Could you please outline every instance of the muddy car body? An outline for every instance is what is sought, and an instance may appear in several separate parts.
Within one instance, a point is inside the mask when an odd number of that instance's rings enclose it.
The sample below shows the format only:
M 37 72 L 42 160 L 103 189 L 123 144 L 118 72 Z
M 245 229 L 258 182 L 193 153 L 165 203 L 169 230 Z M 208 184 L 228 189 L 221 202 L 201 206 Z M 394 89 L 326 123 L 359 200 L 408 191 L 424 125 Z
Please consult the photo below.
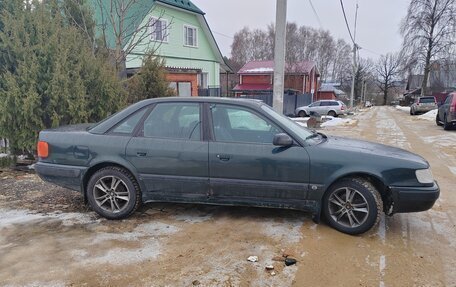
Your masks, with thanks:
M 268 106 L 258 101 L 215 98 L 167 98 L 147 100 L 137 103 L 93 126 L 85 125 L 71 126 L 42 131 L 39 136 L 38 151 L 40 157 L 35 170 L 44 180 L 81 192 L 96 212 L 110 219 L 126 218 L 143 202 L 176 202 L 298 209 L 311 212 L 316 222 L 323 213 L 331 226 L 340 231 L 352 234 L 363 233 L 375 225 L 382 210 L 388 214 L 421 211 L 431 208 L 439 195 L 438 185 L 433 179 L 427 161 L 415 154 L 390 146 L 338 137 L 331 137 L 302 128 L 287 118 L 276 113 Z

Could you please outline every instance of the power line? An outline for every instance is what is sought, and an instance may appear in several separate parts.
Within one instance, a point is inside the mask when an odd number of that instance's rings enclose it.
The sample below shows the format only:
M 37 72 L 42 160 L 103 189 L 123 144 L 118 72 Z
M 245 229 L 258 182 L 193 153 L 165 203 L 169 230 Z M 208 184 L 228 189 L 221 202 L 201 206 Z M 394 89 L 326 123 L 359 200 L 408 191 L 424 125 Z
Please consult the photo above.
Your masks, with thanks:
M 351 39 L 354 45 L 356 46 L 356 44 L 351 32 L 346 15 L 344 7 L 343 2 L 344 1 L 340 0 L 340 2 L 342 10 L 346 25 L 347 28 Z
M 316 11 L 316 10 L 313 5 L 312 0 L 309 0 L 309 2 L 314 14 L 316 17 L 319 24 L 320 28 L 323 28 L 322 23 L 317 12 Z
M 212 30 L 212 32 L 221 36 L 223 36 L 227 38 L 234 39 L 233 37 L 219 32 Z

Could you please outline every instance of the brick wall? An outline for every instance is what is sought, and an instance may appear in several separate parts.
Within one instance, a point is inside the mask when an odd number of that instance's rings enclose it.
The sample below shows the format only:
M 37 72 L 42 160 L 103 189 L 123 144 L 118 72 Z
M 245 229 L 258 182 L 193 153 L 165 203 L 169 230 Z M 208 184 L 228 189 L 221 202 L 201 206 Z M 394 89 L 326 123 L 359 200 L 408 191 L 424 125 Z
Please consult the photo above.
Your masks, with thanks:
M 167 73 L 166 78 L 167 82 L 190 82 L 191 84 L 191 95 L 194 96 L 198 96 L 198 89 L 197 74 L 195 73 Z
M 271 81 L 272 75 L 243 75 L 242 78 L 242 84 L 270 84 L 273 82 Z

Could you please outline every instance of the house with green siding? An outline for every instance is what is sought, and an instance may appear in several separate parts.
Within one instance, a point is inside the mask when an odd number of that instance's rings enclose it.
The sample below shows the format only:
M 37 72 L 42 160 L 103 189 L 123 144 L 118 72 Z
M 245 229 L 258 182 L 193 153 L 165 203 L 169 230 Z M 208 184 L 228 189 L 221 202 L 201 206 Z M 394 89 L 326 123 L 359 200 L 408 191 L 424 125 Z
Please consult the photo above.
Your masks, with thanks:
M 170 86 L 174 88 L 178 96 L 195 96 L 202 95 L 220 96 L 220 73 L 231 70 L 225 63 L 219 48 L 205 18 L 205 13 L 188 0 L 92 0 L 98 33 L 103 35 L 109 48 L 116 49 L 116 42 L 120 42 L 125 54 L 125 64 L 127 75 L 131 75 L 138 71 L 142 64 L 144 55 L 151 52 L 165 60 L 165 65 L 168 71 L 167 76 Z

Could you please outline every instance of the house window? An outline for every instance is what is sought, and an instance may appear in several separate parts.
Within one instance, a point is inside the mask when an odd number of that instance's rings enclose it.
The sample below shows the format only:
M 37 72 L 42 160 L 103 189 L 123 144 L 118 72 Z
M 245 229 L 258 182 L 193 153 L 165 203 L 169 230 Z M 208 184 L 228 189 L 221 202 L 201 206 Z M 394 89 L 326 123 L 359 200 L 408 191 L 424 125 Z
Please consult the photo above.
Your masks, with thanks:
M 168 25 L 168 21 L 163 19 L 153 18 L 151 18 L 150 28 L 151 30 L 151 40 L 155 41 L 168 42 L 168 33 L 167 29 Z
M 201 73 L 199 74 L 198 75 L 198 84 L 200 89 L 207 89 L 208 87 L 208 73 Z
M 184 45 L 186 46 L 197 47 L 198 44 L 197 39 L 197 28 L 189 26 L 184 26 Z

